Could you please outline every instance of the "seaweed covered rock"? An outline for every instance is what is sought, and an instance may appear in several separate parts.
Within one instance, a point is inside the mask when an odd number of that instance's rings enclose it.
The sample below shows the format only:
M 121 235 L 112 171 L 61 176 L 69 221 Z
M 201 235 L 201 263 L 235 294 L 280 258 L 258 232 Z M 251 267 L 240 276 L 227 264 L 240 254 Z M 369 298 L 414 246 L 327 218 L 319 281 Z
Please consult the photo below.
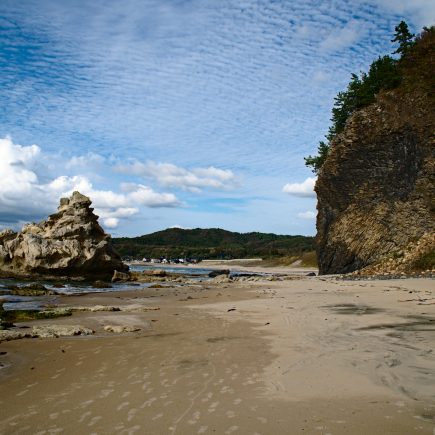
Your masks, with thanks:
M 78 192 L 74 192 L 70 198 L 61 198 L 57 213 L 50 215 L 47 220 L 37 224 L 29 224 L 23 227 L 21 232 L 16 233 L 10 230 L 0 231 L 0 272 L 1 276 L 18 277 L 79 277 L 87 279 L 110 279 L 115 270 L 127 272 L 128 268 L 113 249 L 110 236 L 106 234 L 98 222 L 98 217 L 93 212 L 90 199 Z

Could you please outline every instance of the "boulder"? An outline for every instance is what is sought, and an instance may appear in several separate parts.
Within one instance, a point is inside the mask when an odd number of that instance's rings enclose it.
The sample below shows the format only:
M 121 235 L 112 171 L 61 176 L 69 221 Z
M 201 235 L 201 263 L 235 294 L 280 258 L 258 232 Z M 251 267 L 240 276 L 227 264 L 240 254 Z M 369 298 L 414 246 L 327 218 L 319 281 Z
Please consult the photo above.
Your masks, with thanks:
M 0 330 L 0 342 L 25 338 L 55 338 L 69 336 L 86 335 L 90 335 L 94 333 L 94 331 L 88 328 L 78 325 L 40 325 L 34 327 L 30 330 L 26 331 L 12 330 Z
M 53 295 L 57 295 L 58 292 L 48 289 L 43 285 L 38 283 L 35 283 L 20 287 L 15 285 L 9 286 L 10 294 L 14 295 L 23 296 L 30 296 Z
M 95 332 L 93 330 L 79 325 L 40 325 L 32 328 L 31 333 L 31 337 L 48 338 L 54 338 L 66 336 L 91 335 Z
M 119 256 L 113 249 L 110 236 L 106 234 L 98 222 L 98 217 L 93 212 L 90 199 L 78 192 L 74 192 L 70 198 L 61 198 L 57 213 L 50 215 L 48 219 L 37 224 L 29 224 L 23 227 L 22 231 L 17 233 L 7 230 L 0 232 L 0 275 L 12 277 L 65 277 L 89 279 L 109 279 L 115 270 L 125 273 L 128 269 Z
M 133 332 L 139 331 L 142 329 L 141 328 L 129 325 L 107 325 L 103 327 L 105 331 L 114 333 Z
M 230 270 L 226 269 L 221 269 L 223 270 L 215 270 L 211 271 L 208 275 L 210 278 L 214 278 L 220 275 L 228 275 L 230 274 Z
M 115 270 L 111 280 L 113 281 L 111 282 L 121 282 L 130 280 L 130 274 L 128 273 L 121 272 L 117 270 Z

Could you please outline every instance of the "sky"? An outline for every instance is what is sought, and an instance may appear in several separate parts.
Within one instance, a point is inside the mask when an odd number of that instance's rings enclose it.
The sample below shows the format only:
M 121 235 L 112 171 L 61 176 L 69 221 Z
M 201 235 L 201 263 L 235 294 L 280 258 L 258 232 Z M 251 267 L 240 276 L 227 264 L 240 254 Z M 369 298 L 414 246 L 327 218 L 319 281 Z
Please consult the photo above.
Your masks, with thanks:
M 223 228 L 232 231 L 314 235 L 316 211 L 315 176 L 304 164 L 303 157 L 316 152 L 317 146 L 327 132 L 334 96 L 346 87 L 352 72 L 364 71 L 377 56 L 391 53 L 394 49 L 390 41 L 396 25 L 404 18 L 415 33 L 435 22 L 435 3 L 431 0 L 171 0 L 19 0 L 0 0 L 0 228 L 20 229 L 25 222 L 37 222 L 56 210 L 60 198 L 77 190 L 89 196 L 104 228 L 114 236 L 136 236 L 171 227 L 192 228 Z

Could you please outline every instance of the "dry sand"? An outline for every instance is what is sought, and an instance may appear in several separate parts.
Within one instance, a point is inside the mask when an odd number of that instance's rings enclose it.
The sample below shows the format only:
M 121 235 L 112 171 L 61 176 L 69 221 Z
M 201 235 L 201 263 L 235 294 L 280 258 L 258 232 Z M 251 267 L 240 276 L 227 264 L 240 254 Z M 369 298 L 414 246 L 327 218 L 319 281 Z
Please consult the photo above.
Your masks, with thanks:
M 319 277 L 296 278 L 291 280 L 188 285 L 161 289 L 134 288 L 127 292 L 61 297 L 60 302 L 68 306 L 105 304 L 123 307 L 158 306 L 159 311 L 78 312 L 67 318 L 26 323 L 21 326 L 46 323 L 79 324 L 95 329 L 95 336 L 51 339 L 26 339 L 0 343 L 0 362 L 5 366 L 0 372 L 0 434 L 247 434 L 251 435 L 300 434 L 374 434 L 435 434 L 435 287 L 432 279 L 345 281 Z M 114 334 L 103 330 L 108 324 L 140 327 L 140 332 Z

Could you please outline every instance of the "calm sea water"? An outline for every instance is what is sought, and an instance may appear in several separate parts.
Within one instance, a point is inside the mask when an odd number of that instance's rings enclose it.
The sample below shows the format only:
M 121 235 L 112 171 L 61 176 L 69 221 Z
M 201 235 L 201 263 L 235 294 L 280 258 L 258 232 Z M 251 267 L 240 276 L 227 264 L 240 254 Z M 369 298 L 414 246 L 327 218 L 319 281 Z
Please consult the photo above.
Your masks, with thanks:
M 113 283 L 112 287 L 104 288 L 96 288 L 92 287 L 91 283 L 79 282 L 62 283 L 63 287 L 59 287 L 48 281 L 38 280 L 37 282 L 42 283 L 47 289 L 52 289 L 61 294 L 79 294 L 94 293 L 112 291 L 123 291 L 135 289 L 135 284 L 121 283 Z M 18 296 L 5 294 L 0 296 L 0 301 L 4 302 L 3 307 L 7 310 L 27 310 L 40 309 L 51 305 L 55 305 L 58 299 L 56 295 L 48 296 Z M 130 270 L 139 272 L 145 270 L 164 270 L 170 273 L 177 273 L 188 277 L 192 279 L 201 279 L 208 278 L 208 274 L 214 269 L 205 268 L 173 267 L 166 265 L 147 266 L 141 265 L 130 265 Z M 0 293 L 7 292 L 10 285 L 26 286 L 31 282 L 12 279 L 0 279 Z M 141 288 L 150 286 L 153 283 L 140 283 Z
M 193 277 L 198 276 L 203 277 L 208 276 L 209 273 L 215 269 L 208 268 L 204 268 L 194 267 L 196 268 L 186 266 L 180 267 L 176 267 L 169 265 L 162 264 L 153 266 L 149 265 L 142 265 L 130 264 L 130 271 L 136 271 L 140 272 L 146 270 L 164 270 L 169 273 L 176 273 Z

